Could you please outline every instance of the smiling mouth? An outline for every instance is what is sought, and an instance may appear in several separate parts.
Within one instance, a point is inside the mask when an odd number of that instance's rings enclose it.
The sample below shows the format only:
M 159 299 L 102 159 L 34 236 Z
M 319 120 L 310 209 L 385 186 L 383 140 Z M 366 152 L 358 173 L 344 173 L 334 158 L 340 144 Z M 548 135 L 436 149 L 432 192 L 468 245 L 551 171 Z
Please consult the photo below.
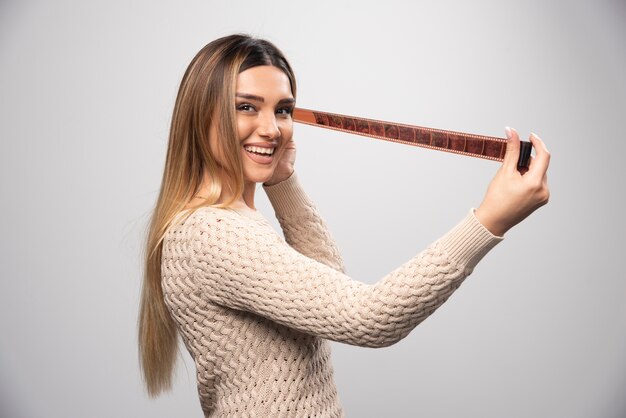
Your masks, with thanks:
M 273 155 L 275 150 L 275 148 L 274 147 L 270 148 L 259 147 L 255 146 L 244 146 L 244 149 L 248 152 L 257 155 L 268 157 Z
M 275 152 L 276 148 L 274 147 L 266 148 L 268 147 L 262 147 L 251 145 L 244 145 L 244 149 L 248 158 L 257 164 L 268 166 L 273 164 Z

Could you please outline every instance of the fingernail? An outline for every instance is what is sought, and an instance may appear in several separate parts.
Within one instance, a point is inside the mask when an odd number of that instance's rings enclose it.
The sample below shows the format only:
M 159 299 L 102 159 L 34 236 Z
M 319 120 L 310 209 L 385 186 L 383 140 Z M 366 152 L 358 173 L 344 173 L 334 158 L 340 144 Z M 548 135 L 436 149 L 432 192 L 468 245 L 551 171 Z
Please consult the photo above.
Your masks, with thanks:
M 537 139 L 539 139 L 539 136 L 533 132 L 531 132 L 531 135 L 535 137 Z
M 505 126 L 505 130 L 507 138 L 510 139 L 512 138 L 512 133 L 511 128 L 507 126 L 506 128 Z

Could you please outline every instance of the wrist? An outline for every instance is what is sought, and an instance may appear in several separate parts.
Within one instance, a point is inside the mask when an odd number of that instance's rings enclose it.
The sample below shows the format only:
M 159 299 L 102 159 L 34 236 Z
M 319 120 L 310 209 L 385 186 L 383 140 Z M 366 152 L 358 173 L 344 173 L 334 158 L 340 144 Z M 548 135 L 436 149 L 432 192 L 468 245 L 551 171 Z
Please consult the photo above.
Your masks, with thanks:
M 295 170 L 292 168 L 288 175 L 284 176 L 279 177 L 281 178 L 276 179 L 272 178 L 266 182 L 263 183 L 263 186 L 272 186 L 282 182 L 290 178 L 293 174 Z
M 494 218 L 495 217 L 489 212 L 480 207 L 475 210 L 474 214 L 477 220 L 491 233 L 496 236 L 502 237 L 509 230 Z

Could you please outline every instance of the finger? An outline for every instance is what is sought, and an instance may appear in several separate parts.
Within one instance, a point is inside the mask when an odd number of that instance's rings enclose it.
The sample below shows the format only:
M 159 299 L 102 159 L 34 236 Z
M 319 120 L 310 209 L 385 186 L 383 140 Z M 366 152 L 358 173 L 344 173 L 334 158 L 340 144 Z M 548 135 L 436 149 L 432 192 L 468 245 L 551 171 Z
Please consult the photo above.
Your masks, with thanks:
M 540 139 L 538 135 L 531 133 L 530 138 L 529 138 L 536 152 L 536 156 L 533 160 L 533 165 L 528 169 L 535 175 L 543 178 L 546 174 L 550 159 L 550 155 L 544 142 Z
M 503 166 L 505 170 L 513 171 L 517 169 L 517 164 L 519 159 L 520 147 L 520 143 L 519 136 L 516 130 L 506 126 L 505 130 L 508 140 L 506 144 L 506 150 L 503 162 Z

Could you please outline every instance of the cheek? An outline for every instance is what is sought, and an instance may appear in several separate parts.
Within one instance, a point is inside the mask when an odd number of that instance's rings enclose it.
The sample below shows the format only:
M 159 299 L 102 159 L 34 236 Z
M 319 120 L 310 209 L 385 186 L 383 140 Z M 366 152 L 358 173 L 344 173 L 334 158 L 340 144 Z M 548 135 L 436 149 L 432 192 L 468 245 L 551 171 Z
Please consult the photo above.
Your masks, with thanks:
M 241 141 L 247 138 L 254 132 L 254 128 L 251 123 L 247 121 L 243 118 L 239 118 L 237 122 L 238 134 L 239 140 Z
M 280 127 L 280 129 L 281 135 L 283 139 L 289 139 L 292 137 L 293 133 L 293 124 L 291 123 L 286 123 L 286 124 Z

